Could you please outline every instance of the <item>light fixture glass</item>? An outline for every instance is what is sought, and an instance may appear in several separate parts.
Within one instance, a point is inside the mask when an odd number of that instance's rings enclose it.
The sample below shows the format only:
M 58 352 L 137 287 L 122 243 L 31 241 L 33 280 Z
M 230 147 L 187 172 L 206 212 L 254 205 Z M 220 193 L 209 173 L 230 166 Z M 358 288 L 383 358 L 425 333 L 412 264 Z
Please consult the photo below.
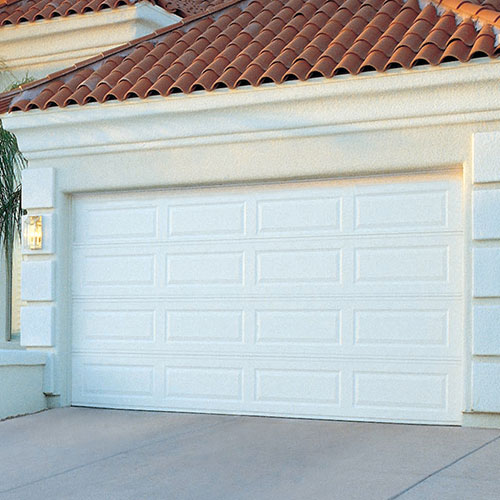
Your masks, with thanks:
M 23 233 L 24 239 L 24 245 L 26 249 L 33 250 L 41 250 L 43 246 L 43 219 L 41 215 L 36 216 L 27 216 L 24 221 L 24 229 Z

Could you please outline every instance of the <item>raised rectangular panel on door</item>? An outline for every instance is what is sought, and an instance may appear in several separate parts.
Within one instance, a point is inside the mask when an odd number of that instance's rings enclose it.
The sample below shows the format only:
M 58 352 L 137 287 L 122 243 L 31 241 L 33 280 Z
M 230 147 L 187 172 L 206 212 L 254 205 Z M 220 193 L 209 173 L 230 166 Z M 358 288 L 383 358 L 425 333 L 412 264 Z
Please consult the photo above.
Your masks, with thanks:
M 228 202 L 210 202 L 192 202 L 188 204 L 172 203 L 168 205 L 168 219 L 169 229 L 168 234 L 171 239 L 189 238 L 203 238 L 232 237 L 245 236 L 246 230 L 246 204 L 243 200 Z
M 240 289 L 245 283 L 244 277 L 245 251 L 241 248 L 228 248 L 222 244 L 219 249 L 211 246 L 198 245 L 195 252 L 191 250 L 184 251 L 173 249 L 166 252 L 166 287 L 190 288 L 192 293 L 193 288 L 201 287 L 230 287 Z
M 459 364 L 446 366 L 435 363 L 422 361 L 403 364 L 394 360 L 384 366 L 380 363 L 369 362 L 353 370 L 353 384 L 352 389 L 353 413 L 362 416 L 372 415 L 380 420 L 403 419 L 405 415 L 412 414 L 415 420 L 430 421 L 445 421 L 449 414 L 459 414 L 461 407 L 461 394 L 453 387 L 460 382 L 454 379 L 459 377 L 461 372 Z
M 153 407 L 159 398 L 158 389 L 158 371 L 155 366 L 155 360 L 149 359 L 132 359 L 128 356 L 113 355 L 87 354 L 73 353 L 73 405 L 86 404 L 91 400 L 93 406 L 102 407 Z
M 421 358 L 431 355 L 439 358 L 446 359 L 453 356 L 456 360 L 460 359 L 462 348 L 462 338 L 456 333 L 462 330 L 461 314 L 462 302 L 452 298 L 394 299 L 390 298 L 382 300 L 359 300 L 352 309 L 353 330 L 353 349 L 358 356 L 371 355 L 411 358 L 413 356 Z
M 354 250 L 354 292 L 359 293 L 398 293 L 427 295 L 431 294 L 438 295 L 450 293 L 460 289 L 462 285 L 462 273 L 453 272 L 454 269 L 458 269 L 462 260 L 462 248 L 460 235 L 440 236 L 432 236 L 422 235 L 417 237 L 394 237 L 374 238 L 357 242 Z
M 304 235 L 321 232 L 319 234 L 334 233 L 340 233 L 342 229 L 342 197 L 333 195 L 327 196 L 315 193 L 314 197 L 300 192 L 288 197 L 259 198 L 257 202 L 257 234 L 262 235 L 281 234 L 292 235 Z
M 256 250 L 257 266 L 256 285 L 295 285 L 299 284 L 303 286 L 307 284 L 319 285 L 324 283 L 331 284 L 341 283 L 341 248 L 297 248 L 291 249 L 287 247 L 286 249 Z
M 120 243 L 120 240 L 125 240 L 128 244 L 132 241 L 140 242 L 157 240 L 159 236 L 159 215 L 160 207 L 151 201 L 138 198 L 132 202 L 122 200 L 115 195 L 103 195 L 102 199 L 92 202 L 81 195 L 75 198 L 73 215 L 74 219 L 73 227 L 78 228 L 74 233 L 74 240 L 76 244 L 93 244 L 98 245 L 107 244 L 111 245 Z
M 166 342 L 188 343 L 192 342 L 211 343 L 239 343 L 243 342 L 244 336 L 244 312 L 240 309 L 223 308 L 219 304 L 217 309 L 198 308 L 194 309 L 172 309 L 168 308 L 166 312 Z
M 452 183 L 447 179 L 436 180 L 432 182 L 405 182 L 402 177 L 398 182 L 392 183 L 389 191 L 384 182 L 372 183 L 366 181 L 354 186 L 354 228 L 356 233 L 401 233 L 428 232 L 461 231 L 462 225 L 460 205 L 462 193 L 461 188 L 461 179 L 454 179 Z
M 147 246 L 131 246 L 129 247 L 94 247 L 86 249 L 80 248 L 74 248 L 74 257 L 80 260 L 80 265 L 74 270 L 73 289 L 75 295 L 84 295 L 94 297 L 112 297 L 145 295 L 154 296 L 159 285 L 159 279 L 158 267 L 162 264 L 158 250 Z
M 199 399 L 209 402 L 216 400 L 234 401 L 239 402 L 242 398 L 242 369 L 238 368 L 220 368 L 196 366 L 190 367 L 166 367 L 166 385 L 167 389 L 166 394 L 167 401 L 172 399 L 177 401 Z
M 124 301 L 104 301 L 75 300 L 73 307 L 73 319 L 74 323 L 73 344 L 73 349 L 96 349 L 109 350 L 130 349 L 133 345 L 133 349 L 146 349 L 151 347 L 154 342 L 158 340 L 158 333 L 159 317 L 161 310 L 160 304 L 137 300 L 132 303 Z
M 74 236 L 73 251 L 73 404 L 164 410 L 431 423 L 456 423 L 460 422 L 462 329 L 462 265 L 461 178 L 452 174 L 258 186 L 75 196 L 74 218 L 83 231 Z
M 311 308 L 309 304 L 304 304 L 303 308 L 278 308 L 263 307 L 256 310 L 256 342 L 261 345 L 278 344 L 293 345 L 303 346 L 309 344 L 319 344 L 323 347 L 327 345 L 341 345 L 341 310 L 334 307 L 330 308 L 326 305 L 321 309 Z

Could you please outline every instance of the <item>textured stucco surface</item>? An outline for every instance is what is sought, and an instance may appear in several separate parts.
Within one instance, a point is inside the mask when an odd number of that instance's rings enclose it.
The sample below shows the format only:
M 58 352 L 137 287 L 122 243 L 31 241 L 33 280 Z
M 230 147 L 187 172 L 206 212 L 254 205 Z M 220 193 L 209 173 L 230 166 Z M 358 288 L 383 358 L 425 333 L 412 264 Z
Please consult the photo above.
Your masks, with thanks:
M 23 414 L 37 412 L 47 407 L 46 400 L 42 390 L 43 378 L 43 365 L 32 365 L 28 366 L 14 365 L 0 365 L 0 419 Z

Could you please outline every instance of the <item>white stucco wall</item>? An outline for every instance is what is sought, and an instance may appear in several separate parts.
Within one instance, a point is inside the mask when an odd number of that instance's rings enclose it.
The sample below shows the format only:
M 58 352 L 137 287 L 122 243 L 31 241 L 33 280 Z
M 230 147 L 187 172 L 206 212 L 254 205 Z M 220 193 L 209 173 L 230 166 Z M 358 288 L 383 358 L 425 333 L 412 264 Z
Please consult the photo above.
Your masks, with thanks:
M 71 233 L 79 229 L 71 226 L 71 195 L 77 192 L 199 186 L 389 174 L 462 170 L 465 230 L 464 351 L 464 407 L 467 425 L 483 424 L 500 425 L 498 396 L 490 383 L 491 375 L 500 364 L 492 329 L 489 325 L 482 349 L 492 349 L 487 356 L 476 354 L 473 349 L 472 321 L 474 309 L 479 302 L 493 306 L 500 304 L 496 294 L 480 297 L 472 290 L 486 285 L 473 265 L 473 252 L 486 249 L 492 266 L 497 265 L 497 241 L 473 239 L 473 215 L 472 193 L 484 189 L 484 182 L 496 190 L 500 168 L 493 157 L 499 153 L 486 138 L 487 147 L 478 149 L 477 133 L 490 134 L 500 130 L 500 61 L 479 60 L 465 65 L 452 63 L 439 67 L 324 80 L 228 90 L 172 97 L 109 103 L 15 114 L 5 117 L 5 125 L 17 134 L 22 148 L 31 163 L 24 188 L 26 207 L 31 214 L 44 214 L 54 227 L 51 241 L 41 255 L 25 255 L 26 262 L 36 262 L 40 279 L 49 280 L 54 295 L 30 296 L 27 310 L 44 307 L 45 320 L 44 335 L 33 336 L 29 320 L 22 326 L 23 345 L 55 354 L 52 404 L 69 405 L 71 380 L 70 249 Z M 488 221 L 497 202 L 488 199 L 484 214 L 475 211 L 474 218 Z M 496 225 L 486 222 L 482 231 L 493 231 L 496 239 Z M 48 273 L 43 263 L 54 263 L 54 274 Z M 477 405 L 478 390 L 482 391 L 481 406 Z M 483 317 L 483 323 L 491 323 L 492 315 Z M 479 168 L 479 155 L 483 155 L 483 168 Z M 44 201 L 38 199 L 43 190 Z
M 46 359 L 44 353 L 29 352 L 11 349 L 0 349 L 0 420 L 9 417 L 31 413 L 42 410 L 47 408 L 47 404 L 43 389 L 43 382 Z
M 47 406 L 44 395 L 42 391 L 43 377 L 43 366 L 31 365 L 29 366 L 0 366 L 0 378 L 3 382 L 0 386 L 0 419 L 36 412 L 47 408 Z
M 473 174 L 472 211 L 473 217 L 473 376 L 473 391 L 472 410 L 482 413 L 500 412 L 500 132 L 480 133 L 474 135 L 473 152 L 474 163 Z
M 19 334 L 20 330 L 20 311 L 22 303 L 21 296 L 21 269 L 22 257 L 20 241 L 16 239 L 13 260 L 13 268 L 12 275 L 13 273 L 12 294 L 12 332 L 15 336 Z

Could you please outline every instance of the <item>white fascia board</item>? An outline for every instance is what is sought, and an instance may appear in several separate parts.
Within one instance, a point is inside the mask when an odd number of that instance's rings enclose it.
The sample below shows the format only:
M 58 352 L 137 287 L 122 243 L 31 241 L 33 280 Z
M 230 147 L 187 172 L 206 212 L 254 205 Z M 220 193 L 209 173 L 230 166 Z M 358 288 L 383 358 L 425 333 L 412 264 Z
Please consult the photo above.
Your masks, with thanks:
M 451 63 L 440 67 L 397 71 L 365 75 L 315 79 L 305 82 L 288 82 L 280 85 L 268 84 L 256 88 L 224 89 L 209 92 L 201 91 L 192 94 L 108 102 L 7 114 L 2 117 L 5 127 L 17 135 L 22 149 L 29 159 L 47 158 L 172 146 L 179 147 L 195 144 L 237 142 L 298 136 L 302 137 L 354 133 L 372 130 L 400 129 L 440 125 L 494 121 L 500 120 L 500 60 L 485 59 L 465 64 Z
M 70 66 L 76 62 L 98 54 L 105 50 L 115 47 L 164 27 L 179 22 L 181 18 L 145 1 L 133 5 L 83 14 L 0 27 L 0 57 L 8 69 L 15 74 L 26 70 L 37 77 L 42 77 L 52 72 Z

